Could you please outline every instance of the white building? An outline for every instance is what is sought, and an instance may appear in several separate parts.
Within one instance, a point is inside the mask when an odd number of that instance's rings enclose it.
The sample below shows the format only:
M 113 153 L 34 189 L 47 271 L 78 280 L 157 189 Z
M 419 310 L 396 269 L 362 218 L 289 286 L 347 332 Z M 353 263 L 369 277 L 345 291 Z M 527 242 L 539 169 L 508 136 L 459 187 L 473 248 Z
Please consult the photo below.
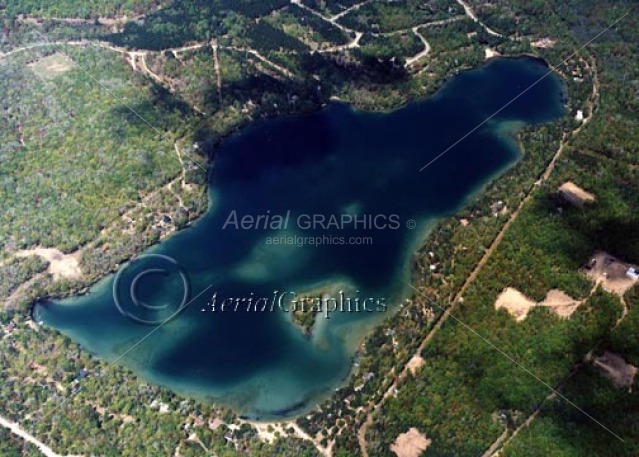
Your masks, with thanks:
M 639 271 L 638 271 L 633 267 L 632 267 L 627 270 L 626 275 L 629 278 L 636 281 L 637 280 L 639 280 Z

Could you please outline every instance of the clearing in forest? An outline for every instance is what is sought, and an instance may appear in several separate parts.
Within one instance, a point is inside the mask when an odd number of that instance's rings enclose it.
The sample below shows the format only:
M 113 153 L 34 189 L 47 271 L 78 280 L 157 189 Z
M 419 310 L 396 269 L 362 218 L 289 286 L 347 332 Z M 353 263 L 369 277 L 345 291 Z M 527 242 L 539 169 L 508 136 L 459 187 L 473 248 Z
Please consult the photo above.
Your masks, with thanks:
M 395 441 L 390 447 L 390 450 L 395 453 L 399 457 L 418 457 L 431 443 L 433 441 L 427 438 L 414 427 L 412 427 L 405 433 L 399 435 Z
M 586 275 L 594 282 L 600 282 L 605 290 L 616 294 L 621 297 L 632 287 L 639 282 L 639 267 L 622 261 L 613 256 L 603 251 L 599 251 L 592 255 L 588 263 L 584 268 Z
M 419 369 L 423 366 L 425 362 L 423 358 L 418 354 L 415 354 L 410 360 L 407 365 L 407 367 L 411 372 L 413 375 L 416 374 Z
M 636 367 L 626 362 L 623 358 L 616 354 L 606 351 L 602 355 L 596 358 L 593 363 L 600 373 L 607 378 L 618 388 L 627 387 L 633 385 L 635 376 L 638 370 Z
M 551 312 L 560 317 L 565 318 L 569 318 L 584 300 L 578 300 L 574 299 L 562 291 L 555 289 L 550 290 L 544 300 L 540 302 L 536 302 L 530 299 L 516 289 L 509 287 L 502 291 L 495 303 L 495 309 L 504 309 L 510 314 L 519 322 L 525 319 L 532 308 L 540 306 L 549 308 Z
M 595 196 L 573 183 L 569 181 L 560 186 L 558 190 L 562 197 L 572 204 L 578 207 L 583 207 L 586 203 L 590 203 L 595 201 Z
M 56 53 L 40 59 L 35 62 L 28 65 L 31 70 L 39 77 L 43 79 L 52 79 L 68 71 L 73 67 L 73 62 L 61 53 Z
M 65 255 L 59 250 L 52 248 L 45 248 L 37 247 L 32 249 L 19 251 L 14 254 L 18 257 L 27 257 L 32 255 L 36 255 L 49 262 L 48 272 L 53 275 L 55 279 L 81 279 L 82 273 L 79 264 L 79 252 Z

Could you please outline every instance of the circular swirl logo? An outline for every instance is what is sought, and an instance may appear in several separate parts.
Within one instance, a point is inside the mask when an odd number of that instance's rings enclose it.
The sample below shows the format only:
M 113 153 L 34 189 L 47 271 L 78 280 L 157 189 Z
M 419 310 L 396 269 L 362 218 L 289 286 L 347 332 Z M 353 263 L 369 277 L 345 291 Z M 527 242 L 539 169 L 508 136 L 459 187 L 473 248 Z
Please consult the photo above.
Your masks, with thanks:
M 175 259 L 165 255 L 157 254 L 143 254 L 133 259 L 125 266 L 118 271 L 113 282 L 113 296 L 116 307 L 122 315 L 140 324 L 147 325 L 158 325 L 166 323 L 179 315 L 188 303 L 190 288 L 189 280 L 185 272 Z

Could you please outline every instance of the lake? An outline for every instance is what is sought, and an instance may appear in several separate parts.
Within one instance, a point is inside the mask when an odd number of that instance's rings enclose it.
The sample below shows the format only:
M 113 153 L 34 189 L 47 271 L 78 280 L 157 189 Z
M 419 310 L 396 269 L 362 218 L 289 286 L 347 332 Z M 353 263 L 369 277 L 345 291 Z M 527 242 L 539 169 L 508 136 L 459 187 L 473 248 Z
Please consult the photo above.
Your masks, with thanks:
M 512 135 L 514 126 L 547 122 L 563 116 L 564 84 L 555 74 L 548 76 L 421 172 L 421 168 L 548 72 L 547 64 L 533 58 L 493 59 L 480 68 L 454 76 L 435 96 L 387 114 L 361 112 L 339 103 L 314 114 L 259 122 L 225 141 L 218 150 L 209 178 L 210 209 L 196 224 L 168 238 L 93 287 L 88 295 L 37 305 L 37 319 L 63 332 L 100 358 L 124 364 L 145 379 L 187 396 L 214 401 L 255 420 L 293 417 L 311 409 L 345 381 L 352 369 L 354 355 L 365 334 L 392 314 L 409 295 L 410 260 L 435 221 L 461 208 L 473 195 L 515 163 L 521 154 Z M 291 308 L 303 306 L 322 308 L 310 337 L 292 322 Z

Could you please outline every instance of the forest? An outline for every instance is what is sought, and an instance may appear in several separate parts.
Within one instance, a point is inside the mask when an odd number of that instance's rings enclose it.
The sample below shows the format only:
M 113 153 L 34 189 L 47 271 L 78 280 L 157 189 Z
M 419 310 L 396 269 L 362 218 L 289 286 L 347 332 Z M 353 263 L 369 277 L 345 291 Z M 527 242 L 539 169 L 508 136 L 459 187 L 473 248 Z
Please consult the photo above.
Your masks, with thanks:
M 374 32 L 391 32 L 397 30 L 407 29 L 421 24 L 450 18 L 463 13 L 461 7 L 453 0 L 437 0 L 426 2 L 418 0 L 407 0 L 402 2 L 372 2 L 350 12 L 342 19 L 343 24 L 357 30 L 370 30 Z
M 180 166 L 172 146 L 146 130 L 134 116 L 119 114 L 119 101 L 108 94 L 85 73 L 75 68 L 52 50 L 43 54 L 39 52 L 23 55 L 2 68 L 1 90 L 4 95 L 0 103 L 1 147 L 3 178 L 0 199 L 4 210 L 0 216 L 3 250 L 39 245 L 56 246 L 65 251 L 73 251 L 90 240 L 133 201 L 165 183 L 179 172 Z M 168 126 L 171 121 L 170 113 L 161 114 L 151 101 L 153 96 L 150 92 L 145 93 L 128 81 L 130 77 L 123 62 L 114 65 L 110 52 L 89 48 L 83 51 L 70 47 L 64 50 L 81 66 L 100 76 L 104 84 L 108 84 L 115 97 L 125 98 L 138 109 L 139 114 L 157 126 Z M 59 57 L 60 65 L 68 65 L 68 71 L 52 80 L 51 67 Z M 40 72 L 40 77 L 32 77 L 31 69 Z M 32 66 L 37 62 L 44 62 L 41 68 Z M 117 138 L 128 138 L 125 144 Z
M 624 81 L 639 81 L 639 68 L 630 56 L 637 52 L 636 28 L 631 20 L 611 33 L 584 58 L 598 63 L 598 81 L 601 86 L 594 119 L 573 138 L 551 176 L 524 209 L 476 281 L 464 294 L 462 303 L 453 311 L 456 319 L 447 321 L 435 338 L 421 354 L 427 365 L 398 386 L 399 394 L 390 398 L 374 416 L 374 426 L 368 430 L 369 454 L 390 455 L 389 448 L 396 436 L 416 424 L 433 441 L 424 455 L 475 455 L 483 453 L 503 432 L 512 433 L 537 407 L 543 407 L 538 417 L 506 446 L 502 455 L 611 455 L 636 455 L 636 402 L 634 390 L 618 390 L 583 358 L 591 348 L 596 356 L 609 349 L 636 365 L 636 288 L 624 297 L 631 312 L 616 326 L 623 307 L 618 297 L 602 290 L 591 293 L 592 284 L 580 270 L 595 250 L 604 250 L 629 262 L 639 262 L 638 237 L 639 177 L 636 170 L 637 144 L 631 132 L 638 129 L 636 83 L 630 90 Z M 496 296 L 506 287 L 514 287 L 538 301 L 551 289 L 558 288 L 575 297 L 589 297 L 569 320 L 558 319 L 544 310 L 536 310 L 519 324 L 502 311 L 494 311 Z M 466 248 L 473 245 L 466 232 L 478 222 L 483 233 L 490 233 L 473 210 L 474 204 L 450 221 L 441 223 L 439 233 L 460 241 Z M 626 440 L 624 444 L 560 397 L 544 402 L 550 390 L 477 337 L 475 331 L 552 386 L 562 386 L 561 393 Z M 568 205 L 558 196 L 557 187 L 571 179 L 597 196 L 596 202 L 581 209 Z M 425 295 L 445 307 L 456 290 L 432 278 L 415 276 Z M 581 106 L 593 81 L 569 78 L 570 112 Z M 566 48 L 547 51 L 545 58 L 554 63 L 578 44 L 575 37 L 562 30 L 553 35 L 563 35 Z M 440 270 L 448 281 L 466 277 L 463 255 L 456 254 L 454 266 Z M 590 19 L 589 31 L 601 29 L 611 15 L 610 9 L 596 8 L 602 16 Z M 541 132 L 524 132 L 520 141 L 527 155 L 538 149 L 530 149 Z M 528 157 L 493 186 L 512 186 L 511 178 L 519 175 Z M 388 359 L 388 344 L 380 334 L 374 341 L 381 346 L 373 357 Z M 565 7 L 562 12 L 565 21 L 577 24 L 573 10 Z M 578 61 L 564 67 L 565 74 L 577 74 Z M 431 259 L 418 257 L 416 271 L 429 265 Z M 511 189 L 507 207 L 512 208 L 519 194 Z M 416 295 L 415 299 L 441 313 L 430 301 Z M 429 241 L 439 259 L 442 244 Z M 575 130 L 574 121 L 564 125 L 567 132 Z M 460 218 L 471 221 L 467 227 L 459 227 Z M 619 17 L 624 5 L 615 5 Z M 541 145 L 548 153 L 557 148 Z M 520 24 L 531 29 L 542 25 Z M 481 253 L 488 245 L 478 246 Z
M 168 1 L 156 0 L 103 0 L 99 2 L 84 0 L 1 0 L 0 9 L 5 17 L 10 17 L 20 15 L 32 16 L 42 18 L 77 18 L 89 20 L 101 17 L 116 17 L 125 15 L 133 16 L 147 12 Z
M 31 443 L 26 443 L 22 440 L 14 436 L 6 429 L 2 428 L 0 431 L 0 454 L 4 457 L 39 457 L 42 455 Z

